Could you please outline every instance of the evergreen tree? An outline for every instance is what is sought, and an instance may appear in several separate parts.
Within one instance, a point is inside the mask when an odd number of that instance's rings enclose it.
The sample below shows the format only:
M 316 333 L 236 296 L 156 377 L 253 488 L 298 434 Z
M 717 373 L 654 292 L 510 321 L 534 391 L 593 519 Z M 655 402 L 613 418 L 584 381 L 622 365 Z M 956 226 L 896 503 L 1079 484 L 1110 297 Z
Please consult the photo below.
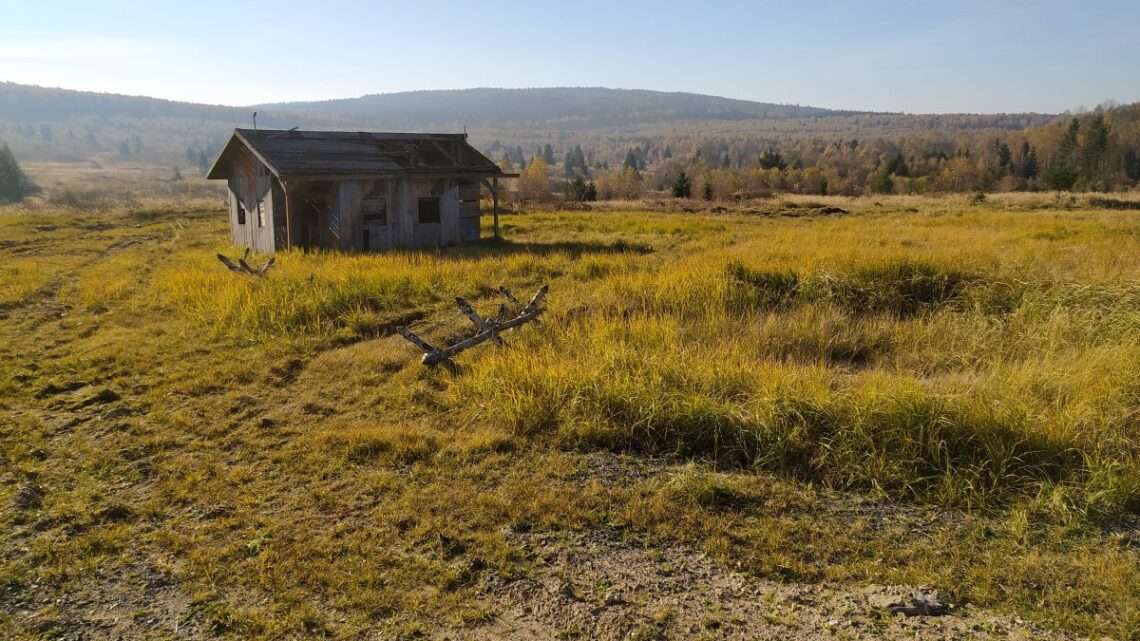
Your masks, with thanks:
M 888 164 L 885 171 L 889 176 L 891 174 L 902 177 L 908 177 L 910 172 L 905 160 L 900 152 L 894 156 Z
M 597 200 L 597 186 L 593 181 L 589 181 L 586 186 L 585 196 L 585 200 L 592 202 Z
M 1055 159 L 1053 164 L 1062 164 L 1068 166 L 1073 166 L 1078 146 L 1078 139 L 1080 127 L 1080 123 L 1077 118 L 1073 118 L 1058 145 Z
M 584 175 L 589 173 L 584 153 L 580 146 L 576 145 L 566 153 L 564 164 L 564 171 L 567 176 Z
M 1012 162 L 1012 153 L 1007 143 L 1003 142 L 1000 142 L 996 147 L 996 151 L 999 173 L 1004 174 L 1010 173 Z
M 553 166 L 555 162 L 554 152 L 552 147 L 550 144 L 546 144 L 542 150 L 542 158 L 545 163 L 549 166 Z
M 1101 172 L 1105 155 L 1108 149 L 1108 128 L 1104 120 L 1103 114 L 1098 114 L 1090 120 L 1084 138 L 1084 143 L 1081 150 L 1082 174 L 1090 180 L 1098 178 Z
M 566 183 L 566 198 L 571 201 L 578 202 L 582 202 L 587 200 L 588 190 L 588 186 L 582 177 L 577 176 Z
M 639 169 L 639 163 L 638 158 L 634 150 L 628 150 L 623 164 L 623 168 L 630 168 L 636 171 Z
M 1042 175 L 1042 182 L 1047 188 L 1059 190 L 1071 190 L 1075 185 L 1079 177 L 1078 168 L 1080 164 L 1078 160 L 1079 144 L 1080 122 L 1078 118 L 1072 118 L 1057 147 L 1056 152 L 1046 171 Z
M 706 180 L 703 190 L 703 196 L 704 200 L 709 201 L 714 200 L 714 189 L 712 183 Z
M 1130 147 L 1124 153 L 1123 161 L 1125 176 L 1132 182 L 1140 181 L 1140 156 L 1134 148 Z
M 1035 149 L 1028 142 L 1024 142 L 1022 147 L 1021 156 L 1021 163 L 1019 175 L 1021 178 L 1032 179 L 1038 175 L 1038 163 Z
M 691 198 L 691 181 L 684 171 L 681 171 L 673 183 L 672 188 L 672 195 L 676 198 Z
M 1048 188 L 1063 191 L 1071 190 L 1076 184 L 1078 177 L 1077 173 L 1067 164 L 1058 163 L 1048 168 L 1042 176 L 1042 182 Z
M 0 142 L 0 203 L 19 202 L 24 197 L 27 181 L 8 145 L 4 142 Z

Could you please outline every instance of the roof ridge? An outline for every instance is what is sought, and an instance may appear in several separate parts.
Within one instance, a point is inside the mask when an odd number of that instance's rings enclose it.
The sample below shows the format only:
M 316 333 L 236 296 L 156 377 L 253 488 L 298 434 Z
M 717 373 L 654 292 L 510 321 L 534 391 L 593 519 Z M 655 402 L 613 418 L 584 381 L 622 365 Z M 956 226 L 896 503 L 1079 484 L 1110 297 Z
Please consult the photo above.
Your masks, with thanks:
M 454 133 L 386 132 L 288 129 L 250 129 L 236 128 L 227 149 L 236 143 L 246 147 L 276 176 L 374 176 L 412 174 L 506 176 L 496 164 L 472 145 L 465 134 Z M 221 173 L 212 171 L 211 176 L 221 177 L 229 171 L 224 169 Z

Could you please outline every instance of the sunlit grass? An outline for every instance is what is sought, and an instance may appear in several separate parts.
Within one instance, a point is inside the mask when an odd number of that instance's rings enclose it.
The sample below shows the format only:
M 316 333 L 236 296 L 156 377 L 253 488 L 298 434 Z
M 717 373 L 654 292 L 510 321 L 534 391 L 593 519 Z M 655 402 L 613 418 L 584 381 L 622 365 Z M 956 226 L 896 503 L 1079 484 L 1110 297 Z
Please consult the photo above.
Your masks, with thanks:
M 2 333 L 0 445 L 13 482 L 0 485 L 0 502 L 9 505 L 20 482 L 32 477 L 45 488 L 42 508 L 4 516 L 15 554 L 0 562 L 4 585 L 70 589 L 141 561 L 167 568 L 207 630 L 220 636 L 266 638 L 322 634 L 350 637 L 380 628 L 397 638 L 434 623 L 477 620 L 472 561 L 508 579 L 528 570 L 503 531 L 603 527 L 653 541 L 685 541 L 761 576 L 804 581 L 900 582 L 933 585 L 959 599 L 1094 634 L 1134 637 L 1140 621 L 1137 560 L 1123 533 L 1140 513 L 1140 216 L 1012 195 L 977 205 L 965 198 L 831 199 L 854 213 L 828 218 L 787 218 L 743 213 L 551 212 L 503 217 L 509 242 L 371 255 L 284 252 L 265 280 L 229 273 L 214 256 L 240 253 L 225 242 L 225 218 L 168 205 L 105 215 L 44 211 L 0 215 L 4 257 L 0 302 L 12 301 Z M 494 289 L 506 284 L 522 299 L 547 282 L 552 287 L 543 321 L 508 333 L 506 348 L 488 344 L 461 354 L 458 376 L 421 367 L 418 351 L 390 332 L 394 323 L 408 324 L 437 344 L 472 331 L 452 301 L 462 295 L 489 316 L 503 300 Z M 904 519 L 878 528 L 829 506 L 850 499 L 881 500 Z M 612 451 L 651 470 L 627 483 L 596 475 L 591 461 Z M 72 426 L 72 407 L 105 387 L 123 398 Z M 951 515 L 911 532 L 904 517 L 912 512 Z M 96 516 L 120 505 L 128 508 L 117 521 Z M 50 306 L 24 300 L 39 290 Z

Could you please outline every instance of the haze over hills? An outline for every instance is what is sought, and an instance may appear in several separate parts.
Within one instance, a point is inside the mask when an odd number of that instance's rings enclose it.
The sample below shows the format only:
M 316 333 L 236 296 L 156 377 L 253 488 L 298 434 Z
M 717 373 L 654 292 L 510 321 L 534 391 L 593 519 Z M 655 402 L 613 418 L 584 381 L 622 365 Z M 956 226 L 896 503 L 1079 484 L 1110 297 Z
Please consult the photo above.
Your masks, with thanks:
M 1017 130 L 1051 120 L 1044 114 L 918 115 L 849 111 L 759 102 L 688 93 L 598 88 L 473 89 L 392 93 L 323 101 L 278 103 L 243 107 L 198 104 L 135 96 L 87 92 L 0 82 L 0 137 L 9 143 L 18 156 L 28 160 L 82 160 L 104 153 L 154 162 L 175 163 L 195 153 L 213 153 L 235 126 L 250 126 L 252 111 L 257 110 L 259 127 L 284 128 L 470 131 L 474 143 L 485 148 L 497 143 L 528 148 L 551 142 L 561 147 L 576 144 L 597 148 L 599 156 L 606 156 L 605 146 L 635 140 L 643 141 L 679 134 L 701 137 L 768 138 L 902 134 L 908 132 L 983 130 Z M 620 149 L 610 154 L 620 161 Z
M 682 92 L 568 87 L 522 89 L 487 88 L 404 92 L 317 101 L 261 104 L 250 106 L 226 106 L 181 102 L 138 96 L 77 91 L 1 82 L 0 87 L 0 119 L 16 121 L 53 120 L 90 116 L 142 118 L 181 117 L 209 120 L 248 120 L 253 109 L 267 116 L 289 117 L 307 122 L 334 121 L 368 122 L 408 128 L 459 123 L 496 126 L 506 123 L 518 124 L 583 127 L 638 124 L 677 120 L 733 120 L 762 118 L 785 119 L 845 116 L 864 112 L 750 101 Z
M 741 100 L 691 93 L 593 87 L 554 87 L 522 89 L 483 88 L 452 90 L 417 91 L 368 95 L 357 98 L 320 101 L 265 104 L 261 108 L 384 124 L 393 127 L 415 127 L 431 125 L 501 126 L 504 122 L 561 128 L 591 128 L 605 126 L 639 125 L 665 121 L 770 119 L 788 119 L 845 116 L 860 112 Z

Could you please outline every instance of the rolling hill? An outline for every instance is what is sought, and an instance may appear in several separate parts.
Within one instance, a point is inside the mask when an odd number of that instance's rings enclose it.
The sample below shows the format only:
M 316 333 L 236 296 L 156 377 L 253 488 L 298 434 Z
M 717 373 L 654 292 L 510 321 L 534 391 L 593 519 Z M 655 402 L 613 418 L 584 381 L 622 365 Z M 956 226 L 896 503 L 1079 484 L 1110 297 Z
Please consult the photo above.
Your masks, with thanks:
M 633 140 L 642 145 L 662 143 L 670 136 L 743 140 L 819 137 L 872 137 L 924 134 L 934 131 L 1018 130 L 1050 121 L 1054 117 L 1043 114 L 941 114 L 919 115 L 849 111 L 759 102 L 688 93 L 582 87 L 514 89 L 489 88 L 391 93 L 324 101 L 277 103 L 241 107 L 188 103 L 136 96 L 87 92 L 0 82 L 0 135 L 22 160 L 86 160 L 92 158 L 129 159 L 149 162 L 198 164 L 196 158 L 214 153 L 234 127 L 250 125 L 252 112 L 257 110 L 259 126 L 279 128 L 469 131 L 477 146 L 512 145 L 529 148 L 550 142 L 561 148 L 578 143 L 602 158 L 622 153 L 617 147 Z
M 310 102 L 296 102 L 261 105 L 260 108 L 408 128 L 459 125 L 496 127 L 509 123 L 540 127 L 583 129 L 673 121 L 818 118 L 853 115 L 859 112 L 741 100 L 690 93 L 616 89 L 596 87 L 557 87 L 522 89 L 481 88 L 457 90 L 419 91 L 368 95 L 357 98 Z

